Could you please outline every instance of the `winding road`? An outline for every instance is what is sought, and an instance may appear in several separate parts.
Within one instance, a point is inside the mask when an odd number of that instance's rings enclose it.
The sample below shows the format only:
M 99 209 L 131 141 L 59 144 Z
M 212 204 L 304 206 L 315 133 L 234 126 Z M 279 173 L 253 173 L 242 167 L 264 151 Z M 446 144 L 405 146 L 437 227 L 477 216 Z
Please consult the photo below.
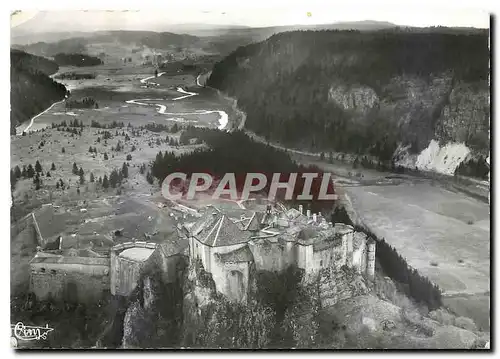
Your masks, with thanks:
M 22 135 L 24 131 L 25 133 L 26 131 L 27 133 L 34 123 L 35 119 L 44 114 L 50 110 L 56 105 L 65 101 L 65 99 L 53 103 L 50 107 L 49 107 L 45 110 L 31 118 L 30 122 L 26 128 L 22 129 L 22 124 L 17 127 L 16 130 L 16 135 Z

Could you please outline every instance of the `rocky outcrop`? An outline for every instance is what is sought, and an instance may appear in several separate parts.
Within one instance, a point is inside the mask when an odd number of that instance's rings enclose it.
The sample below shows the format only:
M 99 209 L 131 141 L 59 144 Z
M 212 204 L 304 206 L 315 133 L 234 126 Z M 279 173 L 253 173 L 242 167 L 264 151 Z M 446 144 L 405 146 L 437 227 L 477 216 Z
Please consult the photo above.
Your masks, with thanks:
M 448 97 L 448 103 L 444 107 L 436 127 L 436 137 L 442 142 L 467 142 L 469 147 L 478 152 L 487 155 L 489 146 L 489 124 L 490 120 L 489 101 L 490 94 L 489 89 L 486 83 L 476 83 L 472 84 L 464 83 L 459 83 L 453 87 Z
M 181 345 L 185 347 L 198 348 L 264 348 L 268 346 L 271 337 L 270 333 L 274 326 L 274 314 L 271 309 L 260 304 L 253 298 L 247 303 L 236 303 L 228 301 L 225 297 L 216 291 L 215 284 L 209 273 L 204 270 L 200 262 L 195 262 L 189 266 L 184 284 L 183 319 Z
M 329 100 L 359 120 L 374 115 L 374 111 L 391 122 L 400 132 L 400 145 L 394 153 L 395 165 L 425 171 L 432 171 L 449 175 L 453 175 L 461 163 L 470 158 L 470 154 L 475 153 L 486 155 L 489 151 L 489 90 L 485 82 L 470 83 L 460 82 L 456 83 L 452 73 L 441 73 L 426 79 L 414 76 L 398 76 L 393 78 L 376 93 L 374 89 L 366 86 L 337 83 L 329 88 Z
M 340 268 L 326 268 L 320 271 L 317 279 L 319 288 L 318 295 L 321 307 L 325 307 L 333 305 L 338 302 L 345 299 L 367 294 L 370 290 L 366 280 L 360 275 L 355 273 L 353 270 L 346 267 Z
M 162 282 L 160 274 L 156 272 L 146 274 L 141 280 L 139 284 L 130 297 L 122 299 L 127 302 L 123 320 L 121 348 L 129 349 L 140 348 L 170 348 L 179 346 L 179 334 L 182 318 L 182 291 L 179 283 L 172 283 L 166 284 Z
M 374 90 L 366 86 L 348 86 L 343 84 L 339 84 L 331 87 L 328 94 L 330 100 L 343 109 L 348 111 L 350 110 L 354 110 L 361 113 L 362 115 L 366 115 L 370 110 L 378 106 L 380 100 Z

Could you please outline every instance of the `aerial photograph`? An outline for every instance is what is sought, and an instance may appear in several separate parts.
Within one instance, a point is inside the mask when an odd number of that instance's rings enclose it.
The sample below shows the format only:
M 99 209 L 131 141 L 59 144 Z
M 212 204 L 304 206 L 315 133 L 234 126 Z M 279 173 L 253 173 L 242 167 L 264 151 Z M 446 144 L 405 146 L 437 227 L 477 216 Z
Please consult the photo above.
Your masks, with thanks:
M 284 6 L 271 9 L 179 7 L 175 9 L 11 11 L 10 20 L 10 304 L 11 347 L 16 350 L 71 349 L 339 350 L 456 350 L 491 351 L 490 318 L 491 255 L 490 250 L 490 36 L 491 20 L 489 12 L 401 6 L 360 8 L 346 3 L 340 8 L 325 3 L 322 7 Z

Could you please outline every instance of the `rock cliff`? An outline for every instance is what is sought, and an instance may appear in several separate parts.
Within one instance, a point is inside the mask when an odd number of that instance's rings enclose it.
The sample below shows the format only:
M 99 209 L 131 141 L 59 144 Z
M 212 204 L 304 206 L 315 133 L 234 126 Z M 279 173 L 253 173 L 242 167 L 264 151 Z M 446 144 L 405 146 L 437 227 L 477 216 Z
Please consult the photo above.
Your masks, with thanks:
M 181 346 L 185 347 L 202 348 L 267 348 L 271 337 L 270 333 L 273 327 L 274 318 L 271 309 L 263 306 L 253 299 L 247 304 L 234 303 L 229 301 L 222 295 L 216 292 L 215 285 L 210 274 L 204 271 L 201 263 L 197 262 L 189 266 L 184 283 L 183 318 Z

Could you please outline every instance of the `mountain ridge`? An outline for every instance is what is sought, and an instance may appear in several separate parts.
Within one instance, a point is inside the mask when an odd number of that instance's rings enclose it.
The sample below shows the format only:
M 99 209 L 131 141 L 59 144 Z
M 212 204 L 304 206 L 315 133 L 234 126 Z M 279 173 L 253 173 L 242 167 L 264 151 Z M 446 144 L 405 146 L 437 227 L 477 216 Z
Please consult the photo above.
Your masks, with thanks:
M 392 29 L 387 31 L 364 32 L 354 31 L 302 31 L 277 34 L 262 42 L 239 48 L 215 65 L 207 84 L 224 92 L 238 100 L 238 104 L 247 115 L 245 127 L 259 135 L 288 146 L 325 152 L 332 151 L 350 153 L 360 157 L 372 156 L 381 164 L 442 170 L 451 175 L 461 163 L 472 158 L 483 163 L 489 153 L 489 85 L 489 59 L 488 36 L 486 31 L 471 34 L 466 32 L 449 33 L 445 31 L 409 31 Z M 446 147 L 446 143 L 463 143 L 469 149 L 452 154 L 445 151 L 459 147 Z M 436 158 L 446 163 L 451 155 L 455 167 L 436 163 Z M 431 144 L 434 139 L 439 145 Z

